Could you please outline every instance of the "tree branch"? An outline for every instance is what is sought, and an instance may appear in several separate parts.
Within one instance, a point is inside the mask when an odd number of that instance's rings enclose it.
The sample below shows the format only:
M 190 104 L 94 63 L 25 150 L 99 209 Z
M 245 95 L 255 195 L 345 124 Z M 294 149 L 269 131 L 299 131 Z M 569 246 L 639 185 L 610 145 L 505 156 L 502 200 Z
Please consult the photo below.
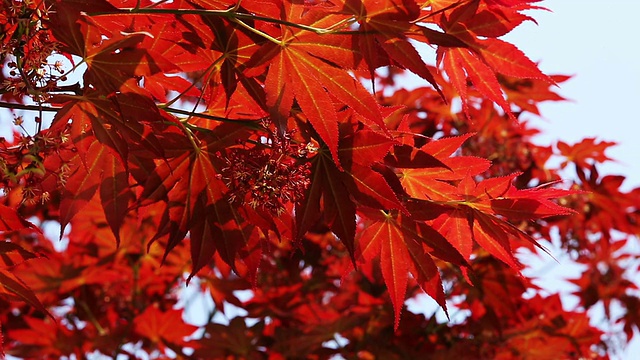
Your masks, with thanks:
M 252 128 L 257 129 L 261 128 L 259 124 L 259 119 L 253 119 L 243 118 L 235 119 L 199 113 L 190 111 L 167 107 L 158 107 L 170 113 L 183 115 L 191 117 L 196 117 L 216 121 L 232 123 L 246 126 Z M 62 107 L 43 106 L 22 104 L 3 102 L 0 101 L 0 108 L 5 108 L 13 110 L 43 111 L 50 112 L 58 112 Z
M 41 111 L 56 112 L 62 108 L 57 107 L 43 106 L 35 105 L 31 105 L 12 103 L 4 102 L 0 102 L 0 108 L 6 108 L 12 110 L 22 110 L 37 111 Z

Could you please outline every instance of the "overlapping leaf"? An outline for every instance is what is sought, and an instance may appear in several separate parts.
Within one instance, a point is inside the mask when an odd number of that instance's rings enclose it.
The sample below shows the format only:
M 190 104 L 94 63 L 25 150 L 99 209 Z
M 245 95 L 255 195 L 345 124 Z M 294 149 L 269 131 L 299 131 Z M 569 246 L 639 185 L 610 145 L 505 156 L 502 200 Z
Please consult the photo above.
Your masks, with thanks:
M 465 112 L 469 117 L 469 112 L 467 107 L 470 102 L 468 79 L 472 82 L 475 89 L 481 94 L 502 108 L 507 115 L 513 117 L 509 103 L 505 100 L 502 88 L 496 76 L 498 74 L 521 78 L 538 79 L 553 84 L 553 80 L 541 72 L 535 63 L 528 58 L 514 45 L 496 38 L 509 32 L 526 20 L 532 20 L 529 16 L 522 14 L 523 10 L 534 8 L 533 6 L 524 5 L 520 7 L 500 3 L 486 5 L 479 2 L 472 2 L 465 4 L 459 4 L 454 7 L 449 17 L 438 23 L 445 31 L 445 33 L 460 40 L 465 46 L 441 46 L 438 50 L 438 56 L 439 62 L 455 87 L 462 100 Z M 526 1 L 521 4 L 530 3 Z
M 35 227 L 30 223 L 21 217 L 13 208 L 0 204 L 0 232 L 12 231 Z
M 501 107 L 508 116 L 513 117 L 510 105 L 505 99 L 498 81 L 494 72 L 488 65 L 467 49 L 461 48 L 453 48 L 445 50 L 442 62 L 443 67 L 457 90 L 462 100 L 465 111 L 468 115 L 468 105 L 470 101 L 468 91 L 468 77 L 476 89 L 483 95 Z
M 342 179 L 343 175 L 327 157 L 321 153 L 315 158 L 313 163 L 311 183 L 307 191 L 306 199 L 304 203 L 296 207 L 296 219 L 299 237 L 303 235 L 314 226 L 323 216 L 327 224 L 346 246 L 350 253 L 354 255 L 354 239 L 356 231 L 356 206 L 350 197 L 349 192 Z
M 181 319 L 183 311 L 175 309 L 171 309 L 163 311 L 154 306 L 148 306 L 145 311 L 135 318 L 134 323 L 134 328 L 137 333 L 155 343 L 159 343 L 167 347 L 188 345 L 189 341 L 184 339 L 191 335 L 198 327 L 186 324 Z
M 566 166 L 569 162 L 573 162 L 577 166 L 585 169 L 590 167 L 590 162 L 594 161 L 597 162 L 605 162 L 611 160 L 610 158 L 606 156 L 605 152 L 609 147 L 617 145 L 615 142 L 601 141 L 597 142 L 595 138 L 586 138 L 579 143 L 572 145 L 570 145 L 562 141 L 558 142 L 557 146 L 562 155 L 566 157 L 566 160 L 562 163 L 562 167 Z
M 376 220 L 370 224 L 359 234 L 357 245 L 358 259 L 364 261 L 379 261 L 383 276 L 393 303 L 395 312 L 395 329 L 399 325 L 401 309 L 404 303 L 409 274 L 413 276 L 424 291 L 432 297 L 445 309 L 444 294 L 438 270 L 430 255 L 425 251 L 424 240 L 411 222 L 403 222 L 401 216 L 394 212 L 395 216 L 382 212 L 377 216 L 370 213 L 368 217 Z
M 266 60 L 270 63 L 265 83 L 267 105 L 277 110 L 281 115 L 288 116 L 295 99 L 306 116 L 323 141 L 327 144 L 335 162 L 339 164 L 337 149 L 339 140 L 337 106 L 344 104 L 385 129 L 376 101 L 371 95 L 348 71 L 355 63 L 353 50 L 348 37 L 337 35 L 317 35 L 312 32 L 282 27 L 282 34 L 278 44 L 268 43 L 259 50 L 249 62 L 251 66 L 262 65 Z M 286 3 L 284 20 L 302 22 L 306 25 L 323 28 L 345 19 L 342 15 L 332 15 L 322 12 L 310 10 L 301 4 L 293 3 Z
M 357 36 L 358 45 L 357 50 L 361 52 L 371 76 L 376 69 L 383 66 L 398 65 L 411 71 L 426 80 L 438 90 L 438 85 L 416 49 L 409 41 L 407 35 L 413 31 L 411 21 L 417 19 L 420 13 L 420 9 L 414 0 L 402 0 L 399 4 L 393 1 L 383 1 L 369 2 L 358 0 L 346 0 L 341 2 L 341 12 L 353 15 L 359 20 L 360 32 Z M 435 31 L 423 30 L 429 32 L 428 36 L 438 42 L 456 40 L 440 33 L 434 36 Z
M 27 250 L 16 244 L 5 241 L 0 241 L 0 293 L 10 299 L 23 301 L 30 305 L 34 308 L 50 316 L 51 315 L 28 285 L 14 274 L 10 269 L 25 261 L 39 257 L 37 254 Z

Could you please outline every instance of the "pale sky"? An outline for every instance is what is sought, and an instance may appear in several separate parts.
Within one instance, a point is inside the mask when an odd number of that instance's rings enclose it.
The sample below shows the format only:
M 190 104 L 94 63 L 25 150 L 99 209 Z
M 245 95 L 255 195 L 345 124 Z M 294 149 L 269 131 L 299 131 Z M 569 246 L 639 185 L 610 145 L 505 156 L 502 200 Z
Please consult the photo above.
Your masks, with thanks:
M 565 74 L 576 75 L 573 79 L 561 84 L 560 93 L 573 102 L 550 103 L 540 108 L 545 119 L 534 123 L 545 130 L 545 136 L 539 139 L 542 144 L 554 139 L 561 139 L 567 142 L 574 143 L 585 137 L 596 137 L 602 140 L 618 142 L 618 146 L 610 148 L 607 154 L 618 161 L 604 167 L 603 172 L 626 175 L 625 189 L 640 186 L 640 117 L 634 106 L 640 103 L 640 59 L 638 17 L 640 13 L 640 0 L 613 0 L 607 1 L 585 0 L 547 0 L 538 4 L 553 11 L 534 11 L 530 13 L 538 22 L 539 26 L 529 22 L 519 27 L 505 39 L 514 43 L 534 61 L 539 61 L 541 69 L 548 74 Z

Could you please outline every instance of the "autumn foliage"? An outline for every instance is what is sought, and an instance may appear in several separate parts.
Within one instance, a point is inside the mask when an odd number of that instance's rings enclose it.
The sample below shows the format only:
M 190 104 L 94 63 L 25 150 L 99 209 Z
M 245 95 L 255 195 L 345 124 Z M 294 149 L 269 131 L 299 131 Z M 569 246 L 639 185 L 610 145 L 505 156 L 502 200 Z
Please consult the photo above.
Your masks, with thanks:
M 531 139 L 539 132 L 526 121 L 539 115 L 538 103 L 562 100 L 557 87 L 569 77 L 546 75 L 514 45 L 500 39 L 541 9 L 535 0 L 158 0 L 1 0 L 0 103 L 5 128 L 12 121 L 14 130 L 0 141 L 0 322 L 5 353 L 22 359 L 103 356 L 118 358 L 278 359 L 299 358 L 418 359 L 607 358 L 632 339 L 640 323 L 640 297 L 630 275 L 638 264 L 631 245 L 638 230 L 640 190 L 621 191 L 622 176 L 600 176 L 597 169 L 611 143 L 589 138 L 578 144 L 536 145 Z M 580 305 L 564 307 L 560 295 L 541 290 L 522 262 L 526 256 L 554 262 L 546 247 L 580 265 L 580 277 L 570 280 Z M 594 327 L 594 306 L 603 306 L 606 326 Z M 408 72 L 424 79 L 418 88 Z M 407 308 L 407 299 L 418 299 L 418 305 Z

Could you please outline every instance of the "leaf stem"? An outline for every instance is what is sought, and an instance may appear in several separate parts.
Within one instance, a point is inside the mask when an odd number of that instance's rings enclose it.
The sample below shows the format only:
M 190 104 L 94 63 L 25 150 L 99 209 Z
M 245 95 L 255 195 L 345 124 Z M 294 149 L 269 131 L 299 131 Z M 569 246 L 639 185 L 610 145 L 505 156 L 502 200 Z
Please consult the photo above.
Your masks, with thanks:
M 93 324 L 97 331 L 100 336 L 105 336 L 108 332 L 102 326 L 96 318 L 91 309 L 88 305 L 84 300 L 81 300 L 75 299 L 80 306 L 86 313 L 91 324 Z
M 166 111 L 171 113 L 183 115 L 193 117 L 197 117 L 205 119 L 223 122 L 233 123 L 246 126 L 253 129 L 262 129 L 259 125 L 259 121 L 251 119 L 233 119 L 211 115 L 206 114 L 198 113 L 191 111 L 184 110 L 172 108 L 162 108 Z
M 283 41 L 282 40 L 278 40 L 267 34 L 250 26 L 246 24 L 242 21 L 236 18 L 230 18 L 231 21 L 258 35 L 276 44 L 281 46 L 283 45 Z

